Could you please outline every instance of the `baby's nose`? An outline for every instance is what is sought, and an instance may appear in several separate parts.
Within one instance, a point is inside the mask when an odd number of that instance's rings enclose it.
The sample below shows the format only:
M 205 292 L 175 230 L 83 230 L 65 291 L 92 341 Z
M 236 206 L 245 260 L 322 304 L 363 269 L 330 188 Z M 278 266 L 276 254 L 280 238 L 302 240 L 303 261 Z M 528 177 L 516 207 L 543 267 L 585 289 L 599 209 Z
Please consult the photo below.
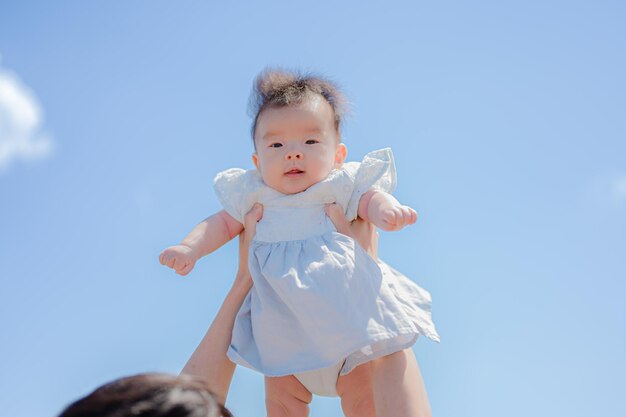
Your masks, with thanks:
M 297 150 L 291 150 L 286 153 L 285 157 L 287 160 L 291 160 L 294 159 L 298 160 L 303 158 L 303 154 L 301 151 Z

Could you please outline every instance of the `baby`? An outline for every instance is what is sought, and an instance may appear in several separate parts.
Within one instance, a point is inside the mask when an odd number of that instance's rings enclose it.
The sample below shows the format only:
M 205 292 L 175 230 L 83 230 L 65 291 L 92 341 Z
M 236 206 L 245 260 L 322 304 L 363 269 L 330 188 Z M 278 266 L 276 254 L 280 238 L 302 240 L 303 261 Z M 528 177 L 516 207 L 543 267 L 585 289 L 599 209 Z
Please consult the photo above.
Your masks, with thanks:
M 229 169 L 216 176 L 215 189 L 224 209 L 196 227 L 179 245 L 168 248 L 161 255 L 161 262 L 182 275 L 188 274 L 200 257 L 212 252 L 241 232 L 244 215 L 259 202 L 263 208 L 249 252 L 249 268 L 254 284 L 237 316 L 228 355 L 235 363 L 254 369 L 269 377 L 294 375 L 311 393 L 335 397 L 340 379 L 349 380 L 351 370 L 374 360 L 384 372 L 371 371 L 377 412 L 380 402 L 386 402 L 386 415 L 401 415 L 410 396 L 410 388 L 404 397 L 398 394 L 405 370 L 400 366 L 383 366 L 393 360 L 393 354 L 411 346 L 421 334 L 438 342 L 439 338 L 431 319 L 429 293 L 381 261 L 375 261 L 349 237 L 337 232 L 325 210 L 341 208 L 348 219 L 360 217 L 387 231 L 398 230 L 417 221 L 417 213 L 391 196 L 396 180 L 392 152 L 388 149 L 371 152 L 359 163 L 345 163 L 347 148 L 339 139 L 344 98 L 333 84 L 323 79 L 267 70 L 257 77 L 251 101 L 254 119 L 252 130 L 255 151 L 252 157 L 256 170 Z M 359 390 L 358 381 L 352 381 L 344 391 Z M 268 416 L 279 415 L 268 404 Z

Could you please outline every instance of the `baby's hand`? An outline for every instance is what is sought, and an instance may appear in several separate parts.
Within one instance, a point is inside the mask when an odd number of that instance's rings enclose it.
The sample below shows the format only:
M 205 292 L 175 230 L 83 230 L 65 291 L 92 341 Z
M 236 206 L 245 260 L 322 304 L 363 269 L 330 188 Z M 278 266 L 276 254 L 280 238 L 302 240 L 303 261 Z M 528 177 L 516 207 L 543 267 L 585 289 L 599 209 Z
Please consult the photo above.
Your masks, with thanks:
M 370 191 L 363 198 L 365 199 L 359 207 L 359 213 L 365 213 L 364 218 L 383 230 L 388 231 L 397 231 L 408 225 L 416 223 L 417 215 L 416 211 L 409 207 L 401 204 L 391 195 L 385 192 L 377 191 Z
M 417 219 L 417 214 L 415 210 L 408 206 L 397 204 L 385 208 L 381 208 L 380 217 L 380 222 L 379 226 L 386 231 L 396 231 L 401 229 L 404 227 L 415 223 Z
M 188 274 L 193 268 L 197 259 L 197 258 L 193 251 L 190 247 L 183 245 L 176 245 L 167 248 L 159 256 L 160 263 L 174 269 L 179 275 L 184 276 Z

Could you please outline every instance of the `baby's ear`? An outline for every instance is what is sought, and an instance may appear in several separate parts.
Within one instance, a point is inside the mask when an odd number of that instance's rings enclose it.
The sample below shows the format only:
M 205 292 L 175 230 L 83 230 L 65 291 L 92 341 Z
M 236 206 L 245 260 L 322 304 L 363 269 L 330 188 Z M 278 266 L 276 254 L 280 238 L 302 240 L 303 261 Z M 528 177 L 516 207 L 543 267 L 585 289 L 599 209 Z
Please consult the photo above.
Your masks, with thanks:
M 335 168 L 337 168 L 341 167 L 347 156 L 347 147 L 342 143 L 337 144 L 337 148 L 335 156 Z
M 252 154 L 252 160 L 257 170 L 259 170 L 259 159 L 257 154 L 256 152 Z

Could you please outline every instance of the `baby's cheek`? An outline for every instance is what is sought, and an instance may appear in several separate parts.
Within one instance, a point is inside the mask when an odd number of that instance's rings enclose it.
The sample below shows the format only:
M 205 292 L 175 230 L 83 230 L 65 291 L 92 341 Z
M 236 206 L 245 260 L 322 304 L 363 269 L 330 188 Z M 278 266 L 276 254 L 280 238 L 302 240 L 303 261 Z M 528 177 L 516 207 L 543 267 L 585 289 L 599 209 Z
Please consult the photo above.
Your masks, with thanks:
M 261 173 L 261 177 L 264 183 L 273 188 L 277 186 L 280 179 L 280 177 L 274 172 L 270 172 L 266 171 L 263 173 Z

